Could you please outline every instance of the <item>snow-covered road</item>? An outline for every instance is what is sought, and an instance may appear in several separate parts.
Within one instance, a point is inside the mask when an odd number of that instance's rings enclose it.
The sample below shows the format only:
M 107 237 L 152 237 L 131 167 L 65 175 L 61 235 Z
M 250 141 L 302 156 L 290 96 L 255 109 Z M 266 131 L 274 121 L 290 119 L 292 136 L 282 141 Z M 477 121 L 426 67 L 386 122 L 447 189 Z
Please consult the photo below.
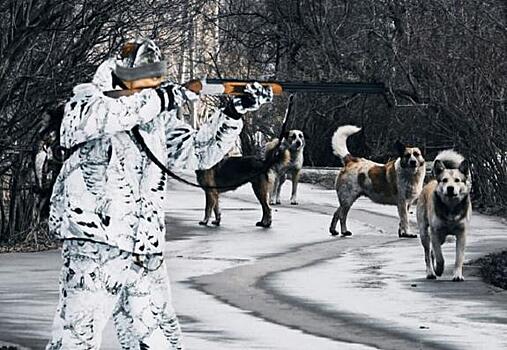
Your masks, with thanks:
M 423 252 L 418 239 L 400 241 L 396 235 L 396 208 L 359 200 L 350 212 L 350 227 L 355 235 L 347 239 L 329 237 L 327 230 L 337 200 L 334 192 L 306 184 L 300 185 L 299 206 L 282 205 L 274 208 L 272 229 L 254 227 L 262 212 L 249 186 L 224 196 L 221 203 L 223 212 L 222 227 L 203 227 L 196 224 L 203 216 L 204 196 L 202 192 L 178 184 L 171 187 L 167 203 L 168 241 L 166 251 L 175 307 L 180 316 L 187 349 L 225 350 L 232 349 L 405 349 L 409 348 L 426 349 L 507 349 L 507 293 L 482 283 L 472 267 L 465 266 L 465 283 L 449 283 L 454 254 L 453 244 L 447 244 L 444 250 L 447 266 L 443 279 L 435 281 L 425 281 Z M 35 349 L 41 349 L 49 336 L 51 321 L 57 300 L 57 282 L 60 260 L 58 251 L 36 253 L 0 255 L 0 339 Z M 466 260 L 494 250 L 507 249 L 507 224 L 498 218 L 474 215 Z M 118 349 L 113 328 L 109 323 L 104 338 L 102 349 Z M 283 188 L 286 204 L 290 185 Z

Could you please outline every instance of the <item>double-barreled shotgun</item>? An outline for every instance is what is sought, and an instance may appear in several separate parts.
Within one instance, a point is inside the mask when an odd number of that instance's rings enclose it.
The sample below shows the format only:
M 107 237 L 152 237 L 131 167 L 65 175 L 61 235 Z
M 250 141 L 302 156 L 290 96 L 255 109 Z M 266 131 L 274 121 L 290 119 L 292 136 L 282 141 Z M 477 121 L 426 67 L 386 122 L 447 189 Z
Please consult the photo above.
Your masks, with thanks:
M 274 95 L 280 95 L 285 92 L 290 93 L 304 92 L 307 93 L 330 93 L 353 94 L 357 93 L 376 94 L 380 94 L 385 92 L 385 87 L 383 83 L 340 82 L 308 82 L 304 81 L 296 82 L 266 81 L 257 81 L 262 85 L 271 87 Z M 242 94 L 247 84 L 253 81 L 233 79 L 206 79 L 204 84 L 199 80 L 192 80 L 183 85 L 188 89 L 206 95 L 216 95 L 221 94 L 238 95 Z
M 278 81 L 257 81 L 262 85 L 271 87 L 274 95 L 281 95 L 285 92 L 290 93 L 299 93 L 297 92 L 312 93 L 343 94 L 354 94 L 358 93 L 369 94 L 381 94 L 385 93 L 386 89 L 383 83 L 344 82 L 312 82 L 302 81 L 296 82 L 290 81 L 286 82 Z M 191 80 L 183 84 L 184 87 L 196 93 L 203 95 L 220 95 L 224 94 L 233 95 L 243 95 L 246 85 L 257 80 L 219 79 L 206 79 L 204 80 Z M 115 90 L 104 92 L 107 96 L 116 98 L 123 96 L 127 96 L 140 90 Z

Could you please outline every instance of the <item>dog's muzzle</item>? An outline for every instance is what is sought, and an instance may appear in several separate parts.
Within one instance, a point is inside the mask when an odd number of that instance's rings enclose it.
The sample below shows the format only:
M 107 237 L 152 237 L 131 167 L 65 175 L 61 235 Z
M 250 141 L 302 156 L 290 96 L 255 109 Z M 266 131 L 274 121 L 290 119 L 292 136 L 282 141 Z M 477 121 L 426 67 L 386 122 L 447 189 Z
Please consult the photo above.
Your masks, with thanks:
M 451 187 L 447 187 L 446 191 L 446 195 L 449 197 L 453 197 L 457 196 L 457 194 L 454 189 L 454 187 L 450 186 Z
M 303 146 L 304 145 L 302 141 L 298 140 L 294 142 L 293 142 L 291 146 L 292 149 L 296 150 L 300 150 Z

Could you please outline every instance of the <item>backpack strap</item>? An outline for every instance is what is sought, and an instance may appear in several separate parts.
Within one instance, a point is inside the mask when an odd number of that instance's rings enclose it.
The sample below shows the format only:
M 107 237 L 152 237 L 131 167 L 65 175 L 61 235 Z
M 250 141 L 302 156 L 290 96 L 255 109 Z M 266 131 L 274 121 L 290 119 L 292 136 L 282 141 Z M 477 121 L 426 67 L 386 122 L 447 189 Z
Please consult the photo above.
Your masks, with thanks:
M 183 178 L 179 176 L 166 167 L 152 152 L 146 144 L 142 136 L 139 131 L 139 126 L 137 125 L 131 129 L 132 134 L 135 139 L 141 147 L 150 160 L 154 162 L 161 170 L 163 172 L 175 179 L 186 184 L 194 187 L 203 188 L 203 186 L 198 185 Z

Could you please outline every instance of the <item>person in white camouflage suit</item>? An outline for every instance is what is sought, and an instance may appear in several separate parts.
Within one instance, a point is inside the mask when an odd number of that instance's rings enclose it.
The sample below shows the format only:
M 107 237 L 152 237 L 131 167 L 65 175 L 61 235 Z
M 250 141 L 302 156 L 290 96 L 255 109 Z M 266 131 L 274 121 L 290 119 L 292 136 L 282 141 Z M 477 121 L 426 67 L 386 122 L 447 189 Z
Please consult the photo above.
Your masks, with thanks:
M 100 347 L 102 331 L 108 319 L 113 318 L 119 342 L 123 349 L 183 349 L 178 319 L 172 306 L 169 280 L 163 256 L 165 230 L 163 204 L 165 197 L 166 175 L 146 155 L 132 136 L 131 129 L 138 125 L 143 139 L 151 151 L 170 168 L 208 169 L 220 161 L 233 145 L 243 126 L 242 113 L 256 110 L 264 103 L 272 101 L 272 92 L 255 83 L 249 85 L 244 96 L 234 97 L 224 109 L 217 109 L 212 118 L 197 131 L 178 118 L 176 108 L 197 95 L 176 84 L 161 83 L 166 67 L 159 48 L 149 38 L 125 44 L 117 58 L 106 60 L 98 69 L 91 83 L 76 86 L 66 106 L 61 128 L 61 144 L 70 155 L 64 164 L 53 189 L 49 222 L 51 232 L 63 240 L 62 256 L 63 260 L 59 286 L 60 298 L 53 325 L 52 338 L 46 349 L 96 349 Z M 104 95 L 105 90 L 140 89 L 137 93 L 115 99 Z

